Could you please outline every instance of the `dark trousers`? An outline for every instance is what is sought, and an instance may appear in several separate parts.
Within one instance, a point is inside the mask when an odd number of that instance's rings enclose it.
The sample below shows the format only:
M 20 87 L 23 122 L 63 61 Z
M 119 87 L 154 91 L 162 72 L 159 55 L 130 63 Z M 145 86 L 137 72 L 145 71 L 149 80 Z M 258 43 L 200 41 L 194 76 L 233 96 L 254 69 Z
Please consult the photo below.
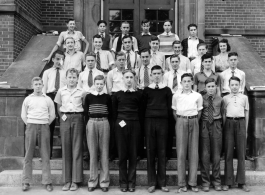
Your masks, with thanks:
M 140 132 L 140 125 L 139 121 L 130 121 L 124 120 L 126 124 L 123 128 L 118 124 L 122 121 L 121 119 L 117 119 L 115 123 L 115 129 L 117 145 L 118 149 L 119 163 L 119 179 L 120 187 L 123 188 L 135 188 L 136 182 L 136 173 L 137 157 L 137 153 L 138 139 Z M 129 165 L 127 168 L 127 158 L 129 161 Z
M 200 162 L 201 170 L 202 186 L 210 186 L 210 160 L 212 163 L 212 174 L 213 180 L 212 182 L 214 186 L 220 186 L 221 184 L 220 171 L 220 157 L 222 146 L 222 127 L 221 120 L 216 120 L 211 124 L 207 121 L 202 121 L 200 125 L 200 139 L 199 143 L 200 147 Z
M 74 183 L 82 182 L 83 170 L 83 159 L 82 155 L 83 143 L 82 145 L 83 137 L 83 115 L 81 114 L 66 114 L 67 118 L 64 122 L 61 118 L 60 121 L 60 130 L 62 142 L 62 148 L 63 170 L 63 182 L 76 182 Z
M 147 165 L 148 181 L 148 185 L 150 186 L 154 186 L 159 185 L 157 186 L 162 187 L 166 186 L 166 149 L 168 133 L 168 119 L 154 118 L 145 118 L 145 133 L 146 137 L 147 155 Z M 155 159 L 157 156 L 157 172 L 156 174 L 155 163 Z
M 173 156 L 172 155 L 173 139 L 175 135 L 175 126 L 176 122 L 173 116 L 173 114 L 169 116 L 169 124 L 168 133 L 167 144 L 166 155 L 167 159 L 169 159 Z
M 118 156 L 117 152 L 117 148 L 115 136 L 115 120 L 114 122 L 111 118 L 109 121 L 110 127 L 110 134 L 109 149 L 109 158 L 112 159 L 116 158 Z M 112 95 L 116 94 L 114 93 L 116 92 L 112 92 Z
M 137 156 L 138 156 L 143 159 L 144 158 L 146 158 L 145 143 L 145 141 L 146 137 L 145 139 L 144 124 L 144 120 L 140 120 L 140 124 L 142 131 L 140 131 L 139 136 L 138 146 L 137 151 Z M 141 94 L 142 96 L 143 91 L 142 89 L 138 89 L 138 90 Z
M 246 126 L 245 119 L 234 120 L 232 119 L 226 119 L 225 128 L 225 140 L 224 144 L 225 152 L 225 185 L 233 185 L 234 183 L 234 171 L 233 166 L 234 146 L 237 153 L 238 164 L 237 168 L 236 183 L 241 184 L 245 184 L 245 163 L 246 141 Z

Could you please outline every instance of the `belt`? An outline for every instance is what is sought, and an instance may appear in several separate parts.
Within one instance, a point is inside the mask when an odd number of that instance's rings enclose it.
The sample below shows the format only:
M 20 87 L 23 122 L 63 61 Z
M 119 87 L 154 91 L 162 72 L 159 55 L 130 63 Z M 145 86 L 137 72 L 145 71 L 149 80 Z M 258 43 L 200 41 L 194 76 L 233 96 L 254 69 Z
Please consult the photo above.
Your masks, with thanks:
M 191 119 L 199 117 L 197 116 L 199 115 L 187 116 L 177 115 L 178 118 L 182 118 Z
M 83 112 L 61 112 L 64 114 L 83 114 Z
M 107 117 L 102 117 L 100 118 L 89 118 L 89 120 L 96 121 L 100 121 L 107 120 Z
M 245 117 L 225 117 L 228 119 L 232 120 L 236 120 L 245 119 Z

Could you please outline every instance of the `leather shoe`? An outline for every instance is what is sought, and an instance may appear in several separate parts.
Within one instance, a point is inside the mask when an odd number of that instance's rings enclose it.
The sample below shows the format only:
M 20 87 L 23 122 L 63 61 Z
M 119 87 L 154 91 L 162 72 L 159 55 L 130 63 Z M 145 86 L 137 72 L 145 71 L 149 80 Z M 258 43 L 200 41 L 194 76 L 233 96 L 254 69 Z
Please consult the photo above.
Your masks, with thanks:
M 22 186 L 22 190 L 25 191 L 29 190 L 30 186 L 29 183 L 23 183 Z
M 134 192 L 135 190 L 135 188 L 129 188 L 128 191 L 130 192 Z
M 169 192 L 169 189 L 165 187 L 161 187 L 161 191 L 165 192 Z
M 240 184 L 237 186 L 244 191 L 246 192 L 250 192 L 250 190 L 247 185 L 243 184 L 244 185 Z
M 191 190 L 194 192 L 198 192 L 199 190 L 197 186 L 191 186 Z
M 108 192 L 108 187 L 103 187 L 100 189 L 104 192 Z
M 71 182 L 67 182 L 67 184 L 66 182 L 62 189 L 63 191 L 67 191 L 70 190 L 71 184 Z
M 202 186 L 202 191 L 207 192 L 209 192 L 210 189 L 209 186 Z
M 123 192 L 127 192 L 127 189 L 125 188 L 121 188 L 122 193 Z
M 223 187 L 222 185 L 222 190 L 224 191 L 228 191 L 229 190 L 229 186 L 228 185 L 224 185 Z
M 46 190 L 50 192 L 53 191 L 53 187 L 52 184 L 47 184 L 46 186 Z
M 95 187 L 88 187 L 88 191 L 91 192 L 95 190 Z
M 178 189 L 179 194 L 181 192 L 187 192 L 187 187 L 185 186 L 181 187 Z
M 214 186 L 215 191 L 221 191 L 222 190 L 221 186 Z
M 148 192 L 151 193 L 155 192 L 155 186 L 152 186 L 148 188 Z
M 78 189 L 78 185 L 76 183 L 72 182 L 70 189 L 70 191 L 76 191 Z

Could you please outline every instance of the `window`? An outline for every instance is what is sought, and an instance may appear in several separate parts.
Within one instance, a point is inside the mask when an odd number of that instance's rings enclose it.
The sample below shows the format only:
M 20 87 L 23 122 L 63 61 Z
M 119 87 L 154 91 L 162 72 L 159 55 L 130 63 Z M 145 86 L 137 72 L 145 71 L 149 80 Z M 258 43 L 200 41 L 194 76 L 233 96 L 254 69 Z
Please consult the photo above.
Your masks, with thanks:
M 155 35 L 156 35 L 160 34 L 164 32 L 163 26 L 163 22 L 168 19 L 169 19 L 169 10 L 151 10 L 147 9 L 146 11 L 145 9 L 145 18 L 149 20 L 150 22 L 150 32 Z

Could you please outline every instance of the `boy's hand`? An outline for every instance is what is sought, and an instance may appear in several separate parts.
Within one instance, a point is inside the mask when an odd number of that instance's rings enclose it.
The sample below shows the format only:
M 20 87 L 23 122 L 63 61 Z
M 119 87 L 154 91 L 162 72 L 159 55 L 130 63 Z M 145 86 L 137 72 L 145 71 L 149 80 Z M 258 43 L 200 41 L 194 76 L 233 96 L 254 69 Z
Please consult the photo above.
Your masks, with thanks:
M 42 60 L 43 62 L 47 61 L 47 64 L 50 60 L 50 57 L 47 57 Z

